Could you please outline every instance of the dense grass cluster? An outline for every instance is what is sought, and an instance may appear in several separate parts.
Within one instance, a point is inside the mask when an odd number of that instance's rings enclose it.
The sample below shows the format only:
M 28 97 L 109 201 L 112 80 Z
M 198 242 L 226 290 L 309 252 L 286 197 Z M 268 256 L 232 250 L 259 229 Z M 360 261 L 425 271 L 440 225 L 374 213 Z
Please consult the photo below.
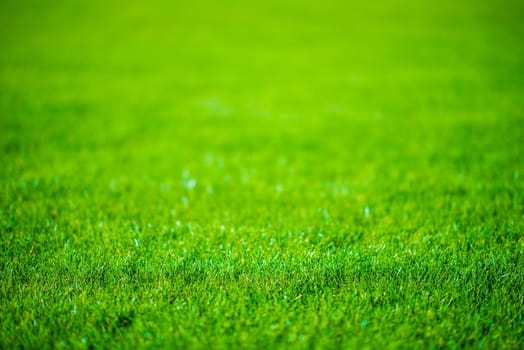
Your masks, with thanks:
M 385 1 L 351 4 L 345 1 L 156 1 L 152 2 L 1 0 L 0 4 L 0 348 L 256 348 L 522 348 L 524 333 L 524 8 L 520 1 Z

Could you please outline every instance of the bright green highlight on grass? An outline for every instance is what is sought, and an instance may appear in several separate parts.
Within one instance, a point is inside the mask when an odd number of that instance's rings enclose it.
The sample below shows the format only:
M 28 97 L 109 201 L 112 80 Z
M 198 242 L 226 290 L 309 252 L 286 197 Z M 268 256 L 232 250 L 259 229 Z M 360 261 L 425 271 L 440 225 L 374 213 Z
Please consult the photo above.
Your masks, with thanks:
M 49 1 L 3 0 L 0 7 L 0 348 L 187 348 L 411 348 L 432 347 L 504 349 L 522 347 L 524 337 L 524 80 L 524 7 L 521 1 L 226 1 Z

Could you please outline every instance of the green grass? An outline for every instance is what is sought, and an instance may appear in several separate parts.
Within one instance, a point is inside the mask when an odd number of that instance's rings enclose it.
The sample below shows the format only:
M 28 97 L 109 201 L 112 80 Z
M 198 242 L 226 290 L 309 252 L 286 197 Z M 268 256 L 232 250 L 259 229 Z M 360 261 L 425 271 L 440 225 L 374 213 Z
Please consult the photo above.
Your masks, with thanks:
M 346 1 L 158 1 L 154 2 L 1 0 L 0 15 L 0 348 L 490 348 L 523 348 L 524 339 L 524 4 L 519 1 L 390 1 L 350 3 Z

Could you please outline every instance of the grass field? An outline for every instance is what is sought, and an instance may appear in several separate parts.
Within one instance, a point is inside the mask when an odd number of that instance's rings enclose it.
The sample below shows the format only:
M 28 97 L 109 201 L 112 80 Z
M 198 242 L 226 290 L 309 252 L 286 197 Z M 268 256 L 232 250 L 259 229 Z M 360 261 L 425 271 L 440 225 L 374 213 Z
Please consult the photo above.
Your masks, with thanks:
M 0 0 L 0 348 L 111 348 L 428 348 L 515 349 L 524 347 L 524 5 L 521 1 L 323 1 L 99 1 L 60 1 Z

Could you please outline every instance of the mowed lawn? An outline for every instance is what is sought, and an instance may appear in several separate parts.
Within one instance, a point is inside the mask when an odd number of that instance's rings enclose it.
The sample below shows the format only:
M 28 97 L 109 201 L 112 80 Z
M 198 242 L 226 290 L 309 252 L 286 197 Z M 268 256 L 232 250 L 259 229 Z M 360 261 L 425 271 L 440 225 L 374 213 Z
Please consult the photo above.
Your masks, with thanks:
M 524 3 L 520 1 L 294 1 L 177 0 L 173 1 L 60 1 L 0 0 L 0 348 L 214 348 L 380 349 L 385 348 L 425 348 L 518 349 L 524 345 Z

